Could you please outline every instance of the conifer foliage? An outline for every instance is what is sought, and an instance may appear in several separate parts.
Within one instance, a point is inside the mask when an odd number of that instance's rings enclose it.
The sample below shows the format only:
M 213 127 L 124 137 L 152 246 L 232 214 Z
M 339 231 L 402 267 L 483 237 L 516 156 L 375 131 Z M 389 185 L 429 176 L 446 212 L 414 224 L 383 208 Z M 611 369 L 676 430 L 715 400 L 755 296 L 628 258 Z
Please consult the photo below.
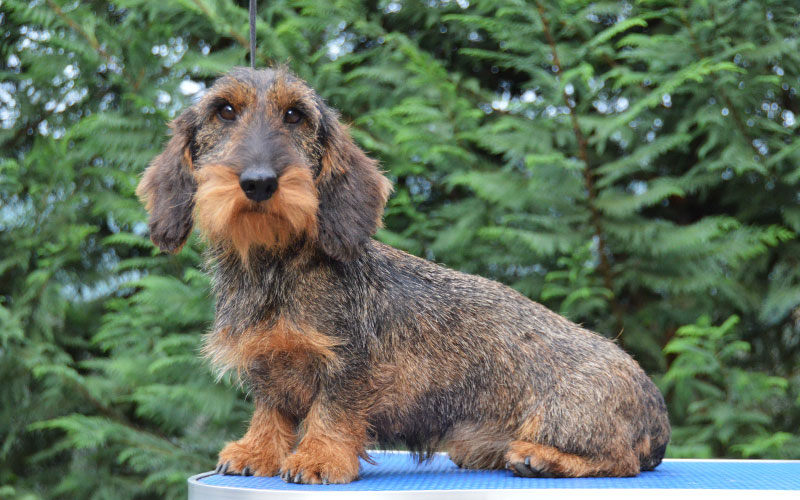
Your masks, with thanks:
M 629 0 L 625 1 L 473 0 L 271 0 L 259 2 L 257 64 L 285 63 L 343 113 L 360 145 L 380 161 L 396 185 L 378 239 L 448 266 L 499 280 L 621 344 L 639 360 L 665 391 L 675 431 L 670 456 L 800 458 L 800 123 L 800 6 L 779 0 Z M 221 444 L 241 434 L 250 411 L 243 389 L 228 380 L 218 381 L 196 351 L 214 313 L 206 276 L 201 267 L 202 243 L 193 238 L 179 256 L 160 255 L 148 240 L 145 214 L 133 192 L 140 173 L 166 140 L 166 123 L 224 71 L 247 62 L 247 2 L 226 0 L 120 1 L 1 0 L 0 11 L 0 498 L 184 498 L 186 476 L 211 468 Z

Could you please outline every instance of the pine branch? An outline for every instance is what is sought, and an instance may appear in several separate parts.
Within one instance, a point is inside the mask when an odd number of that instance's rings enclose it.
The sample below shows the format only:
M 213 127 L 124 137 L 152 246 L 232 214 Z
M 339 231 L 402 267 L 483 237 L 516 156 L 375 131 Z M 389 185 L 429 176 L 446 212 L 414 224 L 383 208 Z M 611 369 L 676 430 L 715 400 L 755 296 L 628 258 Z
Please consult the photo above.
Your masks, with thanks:
M 86 40 L 95 51 L 108 63 L 112 61 L 111 57 L 101 46 L 95 37 L 87 32 L 74 20 L 63 12 L 59 5 L 52 0 L 47 0 L 47 3 L 56 14 L 60 18 L 77 33 Z
M 588 144 L 578 122 L 575 106 L 564 88 L 562 95 L 563 102 L 569 109 L 573 132 L 576 138 L 579 156 L 584 164 L 583 173 L 584 185 L 587 191 L 587 205 L 590 211 L 594 234 L 598 242 L 598 252 L 600 261 L 598 266 L 607 289 L 614 292 L 613 275 L 609 259 L 610 249 L 607 248 L 606 237 L 601 218 L 600 212 L 596 205 L 597 195 L 594 179 L 594 168 L 589 160 L 588 151 Z M 536 4 L 543 26 L 545 38 L 551 50 L 557 75 L 563 75 L 563 68 L 559 58 L 555 41 L 550 30 L 549 22 L 543 5 L 540 0 L 536 0 Z M 609 301 L 615 318 L 617 331 L 621 332 L 624 326 L 624 314 L 615 293 Z
M 79 35 L 88 42 L 92 49 L 104 60 L 107 65 L 115 64 L 114 58 L 103 48 L 96 38 L 81 27 L 76 21 L 66 14 L 54 0 L 47 0 L 47 5 L 55 12 L 57 16 Z M 120 71 L 123 77 L 136 92 L 141 87 L 141 78 L 137 80 L 132 80 L 127 73 L 126 69 L 124 65 L 120 67 Z
M 244 48 L 249 50 L 249 41 L 242 35 L 231 28 L 226 24 L 227 30 L 227 34 L 235 40 Z M 206 4 L 201 0 L 192 0 L 195 4 L 211 22 L 216 21 L 216 19 L 211 12 Z
M 755 145 L 749 134 L 736 106 L 730 98 L 724 87 L 718 85 L 719 83 L 716 73 L 711 72 L 709 76 L 715 85 L 731 114 L 737 129 L 750 148 L 755 152 L 757 158 L 765 159 L 764 156 Z M 696 55 L 700 59 L 706 59 L 707 55 L 700 45 L 691 23 L 688 18 L 686 10 L 687 6 L 685 3 L 680 11 L 680 18 L 682 23 L 686 29 L 692 42 L 691 44 Z M 711 16 L 712 26 L 716 26 L 716 21 L 714 18 L 713 2 L 711 5 Z

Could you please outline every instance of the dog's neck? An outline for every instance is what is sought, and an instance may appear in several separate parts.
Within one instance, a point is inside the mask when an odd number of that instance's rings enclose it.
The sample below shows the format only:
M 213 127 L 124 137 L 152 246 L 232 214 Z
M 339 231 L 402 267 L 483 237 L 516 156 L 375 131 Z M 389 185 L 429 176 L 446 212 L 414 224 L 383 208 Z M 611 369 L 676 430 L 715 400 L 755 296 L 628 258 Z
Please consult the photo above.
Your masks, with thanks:
M 253 248 L 246 261 L 236 252 L 222 245 L 211 246 L 206 252 L 206 270 L 212 274 L 212 287 L 216 300 L 216 310 L 215 329 L 225 327 L 238 330 L 274 320 L 279 316 L 294 316 L 302 300 L 303 288 L 321 269 L 335 264 L 329 258 L 304 242 L 298 243 L 278 252 L 263 248 Z

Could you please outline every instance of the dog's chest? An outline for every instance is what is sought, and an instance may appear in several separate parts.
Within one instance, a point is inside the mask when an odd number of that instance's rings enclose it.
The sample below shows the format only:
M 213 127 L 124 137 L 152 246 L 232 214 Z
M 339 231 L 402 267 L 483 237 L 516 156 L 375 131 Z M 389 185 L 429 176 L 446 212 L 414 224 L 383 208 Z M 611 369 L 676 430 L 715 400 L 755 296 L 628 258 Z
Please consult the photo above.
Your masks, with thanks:
M 305 414 L 319 389 L 320 376 L 340 362 L 335 350 L 338 340 L 319 332 L 308 324 L 279 317 L 270 321 L 257 324 L 235 333 L 229 328 L 219 328 L 210 338 L 206 345 L 206 351 L 213 361 L 224 369 L 232 369 L 248 378 L 256 395 L 295 415 Z
M 319 382 L 316 375 L 315 362 L 309 356 L 300 356 L 287 352 L 276 352 L 271 358 L 257 361 L 249 372 L 249 376 L 254 394 L 260 399 L 290 415 L 301 418 L 307 413 L 319 390 Z

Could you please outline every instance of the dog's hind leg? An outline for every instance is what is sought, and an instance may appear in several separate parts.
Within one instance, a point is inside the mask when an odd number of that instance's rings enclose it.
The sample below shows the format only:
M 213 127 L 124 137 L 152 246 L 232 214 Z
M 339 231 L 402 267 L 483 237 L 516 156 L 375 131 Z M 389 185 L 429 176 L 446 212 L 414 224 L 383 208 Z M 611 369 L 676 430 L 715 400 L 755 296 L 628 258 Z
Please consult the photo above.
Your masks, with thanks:
M 512 441 L 506 453 L 506 468 L 520 476 L 527 477 L 575 477 L 598 476 L 613 476 L 620 477 L 637 475 L 639 471 L 638 459 L 632 451 L 616 455 L 590 458 L 563 452 L 554 447 L 526 441 Z
M 508 433 L 498 432 L 484 426 L 476 424 L 463 424 L 455 427 L 446 440 L 445 449 L 453 462 L 461 468 L 474 469 L 502 469 L 505 462 L 504 457 L 512 438 Z

